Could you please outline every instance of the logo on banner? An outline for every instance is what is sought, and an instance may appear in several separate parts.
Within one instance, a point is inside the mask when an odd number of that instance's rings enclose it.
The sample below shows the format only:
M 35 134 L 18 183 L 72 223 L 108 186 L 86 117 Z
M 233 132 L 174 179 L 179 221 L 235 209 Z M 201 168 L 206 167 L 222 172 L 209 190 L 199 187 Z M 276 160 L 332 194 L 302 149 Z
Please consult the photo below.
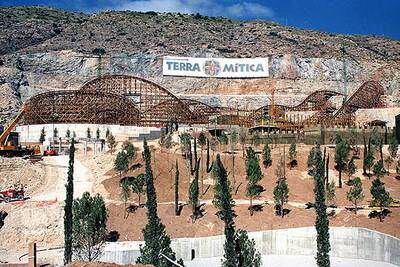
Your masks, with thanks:
M 204 64 L 204 70 L 205 74 L 209 75 L 210 76 L 215 76 L 219 74 L 221 70 L 221 68 L 219 62 L 215 60 L 206 60 Z

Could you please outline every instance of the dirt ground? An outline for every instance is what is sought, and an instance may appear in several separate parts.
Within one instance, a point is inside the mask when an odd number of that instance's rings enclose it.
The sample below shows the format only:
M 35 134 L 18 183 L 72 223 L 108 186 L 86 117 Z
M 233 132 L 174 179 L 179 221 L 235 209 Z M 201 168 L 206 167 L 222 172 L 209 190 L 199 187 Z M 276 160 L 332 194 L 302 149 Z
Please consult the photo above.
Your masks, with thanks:
M 40 248 L 56 247 L 62 245 L 63 229 L 63 202 L 65 195 L 64 187 L 68 163 L 68 156 L 48 157 L 41 162 L 29 164 L 17 159 L 9 161 L 9 164 L 16 164 L 17 168 L 2 168 L 0 174 L 11 181 L 17 180 L 21 177 L 27 178 L 28 188 L 29 199 L 23 202 L 1 203 L 0 209 L 9 212 L 0 231 L 0 261 L 18 262 L 18 257 L 27 251 L 28 242 L 36 241 Z M 239 145 L 235 154 L 235 168 L 232 167 L 232 154 L 222 153 L 223 162 L 227 170 L 233 189 L 233 197 L 236 203 L 235 211 L 237 215 L 236 222 L 237 227 L 250 231 L 309 226 L 314 226 L 315 214 L 314 209 L 305 209 L 305 203 L 314 201 L 314 179 L 307 175 L 306 162 L 311 146 L 298 145 L 297 150 L 298 166 L 292 170 L 286 169 L 286 175 L 290 189 L 289 202 L 285 207 L 291 211 L 284 218 L 274 215 L 272 192 L 276 182 L 275 171 L 278 159 L 282 153 L 283 146 L 272 148 L 273 163 L 271 167 L 262 169 L 264 176 L 261 183 L 265 190 L 254 203 L 263 205 L 263 210 L 250 216 L 248 210 L 249 201 L 245 194 L 246 184 L 244 162 Z M 205 171 L 206 154 L 198 148 L 198 154 L 202 159 L 200 178 L 201 201 L 204 205 L 205 216 L 192 223 L 189 206 L 184 206 L 181 216 L 175 216 L 173 207 L 174 191 L 175 162 L 178 162 L 180 174 L 180 202 L 186 204 L 188 197 L 189 174 L 187 165 L 177 146 L 169 150 L 161 150 L 155 142 L 150 142 L 153 156 L 152 163 L 158 202 L 158 213 L 171 237 L 193 237 L 223 234 L 223 223 L 214 213 L 218 212 L 212 204 L 213 192 L 213 176 Z M 79 196 L 85 191 L 101 194 L 105 199 L 109 213 L 108 227 L 110 231 L 118 231 L 121 241 L 142 239 L 142 230 L 146 222 L 146 208 L 140 208 L 134 213 L 129 214 L 128 218 L 124 218 L 124 204 L 120 197 L 119 174 L 113 170 L 116 153 L 106 153 L 84 155 L 78 148 L 75 166 L 75 197 Z M 330 218 L 330 226 L 355 226 L 364 227 L 400 237 L 400 208 L 391 208 L 391 213 L 382 223 L 377 219 L 368 219 L 369 210 L 367 206 L 371 198 L 369 190 L 373 178 L 363 177 L 360 170 L 356 174 L 362 178 L 365 197 L 361 204 L 367 209 L 359 210 L 358 216 L 344 208 L 352 206 L 346 199 L 346 193 L 349 188 L 345 183 L 348 178 L 346 174 L 343 175 L 343 189 L 336 188 L 336 215 Z M 395 179 L 394 170 L 382 179 L 394 199 L 400 199 L 400 181 Z M 140 150 L 136 160 L 130 163 L 131 169 L 122 176 L 135 176 L 144 171 Z M 334 149 L 327 149 L 330 156 L 329 177 L 337 182 L 338 172 L 334 170 Z M 132 195 L 128 203 L 137 203 L 137 195 Z M 361 160 L 356 160 L 357 167 L 361 170 L 362 164 Z M 215 153 L 210 152 L 211 156 L 215 159 Z M 261 153 L 261 146 L 255 150 Z M 147 200 L 143 195 L 142 204 Z M 19 176 L 14 173 L 26 173 Z M 139 142 L 134 145 L 140 147 Z M 221 151 L 227 150 L 222 147 Z
M 297 152 L 298 166 L 292 169 L 287 168 L 286 172 L 290 193 L 287 207 L 291 212 L 282 219 L 274 214 L 273 205 L 273 191 L 276 181 L 275 171 L 278 159 L 283 153 L 283 146 L 272 149 L 273 163 L 271 167 L 262 169 L 264 176 L 261 182 L 265 190 L 255 203 L 269 203 L 264 205 L 262 212 L 257 212 L 251 218 L 248 211 L 248 200 L 245 194 L 246 184 L 244 162 L 241 150 L 236 151 L 235 158 L 235 172 L 232 167 L 232 156 L 224 152 L 222 157 L 233 189 L 233 197 L 236 201 L 237 205 L 235 209 L 237 215 L 236 222 L 238 228 L 242 228 L 250 231 L 307 226 L 314 226 L 315 214 L 314 209 L 305 210 L 305 202 L 314 202 L 314 183 L 313 178 L 307 175 L 307 159 L 311 146 L 297 145 Z M 213 196 L 213 179 L 211 174 L 206 174 L 204 165 L 199 176 L 203 178 L 204 184 L 200 198 L 205 204 L 205 216 L 193 223 L 190 218 L 190 210 L 188 206 L 184 207 L 181 216 L 175 216 L 173 207 L 174 195 L 173 183 L 175 174 L 174 165 L 178 161 L 180 176 L 180 201 L 186 203 L 188 196 L 189 172 L 185 161 L 177 148 L 168 151 L 157 149 L 153 154 L 152 164 L 159 205 L 158 209 L 159 214 L 169 233 L 173 237 L 185 237 L 215 235 L 223 233 L 223 224 L 215 215 L 216 209 L 211 203 Z M 344 208 L 352 205 L 346 198 L 346 193 L 349 188 L 345 183 L 348 179 L 347 174 L 343 174 L 343 188 L 338 188 L 338 173 L 334 168 L 334 148 L 327 148 L 330 159 L 329 174 L 331 180 L 335 180 L 336 188 L 336 198 L 334 202 L 338 207 L 336 214 L 330 220 L 330 226 L 353 226 L 364 227 L 400 237 L 400 208 L 391 208 L 392 213 L 381 223 L 378 219 L 369 219 L 368 215 L 371 210 L 367 207 L 371 199 L 370 188 L 374 176 L 370 178 L 362 176 L 362 159 L 355 160 L 358 170 L 355 176 L 361 176 L 365 198 L 358 206 L 365 206 L 366 210 L 359 210 L 357 215 Z M 130 214 L 128 218 L 124 219 L 124 205 L 120 198 L 119 175 L 112 170 L 106 173 L 112 177 L 103 181 L 103 185 L 108 192 L 109 200 L 109 229 L 119 231 L 121 240 L 142 240 L 142 229 L 146 221 L 146 212 L 145 208 L 140 209 L 135 213 Z M 388 191 L 394 199 L 400 199 L 400 181 L 395 178 L 395 175 L 391 169 L 392 173 L 382 178 Z M 141 167 L 129 171 L 122 176 L 131 175 L 135 176 L 144 171 L 143 163 L 140 156 L 132 165 L 141 165 Z M 132 194 L 130 202 L 137 202 L 137 196 Z M 261 153 L 262 145 L 256 150 Z M 288 156 L 288 146 L 286 146 L 286 156 Z M 206 155 L 204 151 L 203 160 L 204 164 Z M 146 198 L 142 197 L 142 204 Z M 201 153 L 199 148 L 199 158 Z

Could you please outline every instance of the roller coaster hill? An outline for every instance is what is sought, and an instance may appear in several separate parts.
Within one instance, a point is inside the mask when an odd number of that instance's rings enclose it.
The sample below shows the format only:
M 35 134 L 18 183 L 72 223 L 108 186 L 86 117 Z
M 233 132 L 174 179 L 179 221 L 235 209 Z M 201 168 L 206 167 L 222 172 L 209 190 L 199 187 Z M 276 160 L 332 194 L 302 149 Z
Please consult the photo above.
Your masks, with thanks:
M 36 95 L 26 101 L 15 119 L 7 125 L 0 139 L 0 144 L 3 148 L 7 145 L 5 142 L 16 125 L 59 124 L 103 124 L 146 127 L 165 127 L 167 123 L 174 122 L 180 125 L 236 125 L 249 128 L 265 127 L 286 130 L 300 131 L 307 127 L 324 126 L 330 127 L 339 126 L 355 126 L 355 112 L 359 109 L 385 108 L 382 98 L 384 94 L 384 89 L 378 81 L 365 81 L 339 108 L 335 108 L 331 100 L 334 96 L 343 96 L 340 92 L 329 90 L 316 91 L 309 95 L 299 104 L 295 106 L 278 105 L 273 101 L 268 105 L 259 108 L 255 110 L 246 110 L 228 107 L 217 107 L 192 99 L 185 99 L 179 98 L 163 87 L 149 80 L 143 78 L 125 75 L 103 75 L 86 83 L 79 90 L 54 90 Z M 42 103 L 50 103 L 44 109 Z M 308 114 L 303 116 L 298 114 Z

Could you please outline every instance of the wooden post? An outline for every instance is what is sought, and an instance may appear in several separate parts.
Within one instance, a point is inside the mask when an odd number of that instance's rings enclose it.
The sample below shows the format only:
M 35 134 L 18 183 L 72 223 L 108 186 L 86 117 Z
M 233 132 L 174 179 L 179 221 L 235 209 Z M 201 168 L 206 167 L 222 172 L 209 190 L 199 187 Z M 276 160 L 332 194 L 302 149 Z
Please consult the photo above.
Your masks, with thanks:
M 37 252 L 36 243 L 32 242 L 33 243 L 29 243 L 28 261 L 28 267 L 36 267 L 37 265 L 37 260 L 36 256 Z

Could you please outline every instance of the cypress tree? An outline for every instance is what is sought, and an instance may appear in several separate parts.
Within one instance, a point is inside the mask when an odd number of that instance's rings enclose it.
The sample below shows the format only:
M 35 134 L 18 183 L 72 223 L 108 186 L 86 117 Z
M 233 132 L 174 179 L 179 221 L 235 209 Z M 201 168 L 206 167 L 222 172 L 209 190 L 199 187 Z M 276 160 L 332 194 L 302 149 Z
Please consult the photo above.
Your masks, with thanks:
M 288 185 L 286 181 L 286 179 L 278 178 L 277 181 L 277 183 L 275 187 L 273 192 L 274 196 L 275 203 L 279 206 L 281 218 L 282 217 L 283 219 L 284 215 L 284 204 L 288 202 L 289 194 L 289 190 Z
M 196 170 L 197 158 L 197 139 L 196 137 L 192 138 L 194 139 L 193 148 L 193 152 L 195 167 L 192 171 L 192 175 Z
M 366 163 L 366 159 L 368 151 L 367 148 L 366 137 L 364 133 L 363 136 L 363 143 L 364 147 L 363 154 L 363 175 L 367 175 L 366 169 L 367 171 Z
M 66 138 L 68 138 L 69 139 L 71 135 L 71 133 L 69 129 L 67 129 L 66 134 Z
M 147 200 L 146 204 L 148 221 L 145 227 L 142 231 L 144 236 L 145 245 L 140 247 L 140 256 L 137 260 L 137 263 L 146 264 L 151 264 L 158 267 L 173 266 L 173 264 L 168 261 L 163 257 L 160 256 L 160 252 L 172 260 L 175 260 L 175 254 L 170 247 L 171 241 L 169 237 L 166 233 L 165 227 L 158 216 L 157 211 L 157 200 L 155 186 L 154 188 L 153 173 L 151 167 L 151 154 L 146 140 L 144 140 L 143 149 L 143 158 L 145 162 L 146 188 Z
M 263 177 L 258 158 L 255 154 L 254 150 L 250 147 L 247 149 L 246 168 L 246 177 L 248 181 L 248 183 L 246 189 L 246 194 L 250 199 L 250 204 L 249 208 L 251 217 L 253 214 L 253 208 L 252 201 L 254 197 L 258 197 L 261 193 L 264 190 L 262 186 L 258 184 L 259 182 L 262 178 Z
M 317 255 L 316 257 L 318 267 L 329 267 L 330 265 L 329 253 L 330 249 L 329 236 L 329 222 L 326 211 L 325 195 L 324 182 L 324 163 L 322 159 L 322 153 L 319 147 L 315 147 L 313 161 L 315 164 L 314 175 L 315 189 L 314 187 L 315 198 L 315 202 L 316 220 L 315 225 L 317 233 Z
M 100 130 L 101 129 L 97 128 L 96 133 L 96 138 L 97 140 L 100 139 Z
M 203 194 L 204 190 L 204 171 L 203 151 L 207 141 L 206 135 L 202 132 L 199 135 L 198 140 L 199 146 L 200 144 L 201 152 L 201 163 L 201 191 Z
M 290 165 L 292 167 L 297 166 L 297 158 L 296 143 L 294 142 L 292 143 L 291 144 L 289 149 Z
M 189 203 L 191 204 L 192 208 L 192 219 L 195 220 L 196 220 L 197 216 L 197 212 L 199 204 L 199 181 L 198 183 L 199 177 L 199 167 L 200 161 L 199 159 L 196 163 L 195 168 L 195 176 L 191 184 L 190 183 L 189 194 Z
M 87 129 L 87 138 L 89 138 L 90 140 L 91 136 L 91 131 L 89 127 Z
M 345 170 L 347 161 L 348 161 L 349 151 L 349 146 L 346 140 L 340 138 L 337 144 L 336 143 L 335 160 L 337 167 L 338 172 L 339 170 L 339 188 L 342 188 L 342 172 Z
M 375 160 L 372 149 L 368 149 L 367 152 L 367 153 L 364 159 L 364 165 L 367 170 L 368 168 L 368 172 L 367 175 L 370 176 L 371 172 L 371 168 L 374 164 L 374 158 Z
M 383 177 L 385 173 L 384 166 L 383 167 L 383 162 L 384 161 L 380 160 L 376 162 L 373 167 L 373 172 L 376 176 L 379 179 Z
M 236 216 L 234 210 L 233 211 L 234 202 L 231 195 L 231 190 L 226 171 L 223 165 L 219 154 L 217 154 L 215 162 L 213 165 L 213 174 L 216 180 L 215 187 L 215 193 L 213 203 L 219 210 L 219 218 L 224 221 L 225 226 L 224 230 L 225 236 L 224 253 L 224 257 L 223 266 L 230 267 L 236 267 L 235 238 L 235 232 L 234 217 Z
M 175 215 L 177 216 L 181 215 L 179 213 L 179 173 L 178 162 L 176 159 L 175 170 L 175 180 L 174 184 L 175 190 Z
M 267 142 L 264 146 L 262 153 L 263 164 L 265 168 L 267 168 L 272 165 L 271 152 L 271 150 L 268 143 Z
M 224 259 L 221 266 L 228 267 L 244 266 L 261 267 L 261 258 L 260 253 L 256 251 L 254 240 L 250 240 L 247 235 L 247 232 L 243 230 L 239 230 L 235 233 L 235 228 L 234 217 L 236 217 L 235 213 L 233 210 L 234 203 L 230 191 L 230 185 L 226 171 L 221 161 L 219 153 L 217 155 L 216 160 L 213 165 L 213 174 L 216 181 L 214 189 L 215 189 L 215 193 L 213 203 L 219 210 L 218 215 L 220 219 L 224 221 L 225 226 L 224 231 L 225 235 L 224 254 Z
M 212 164 L 210 167 L 210 142 L 208 138 L 206 142 L 207 143 L 207 147 L 206 160 L 206 168 L 207 173 L 210 173 L 212 169 Z
M 73 213 L 72 209 L 73 205 L 73 182 L 74 160 L 75 147 L 74 144 L 74 140 L 73 138 L 70 146 L 69 157 L 69 164 L 67 178 L 67 184 L 65 185 L 66 189 L 66 197 L 64 211 L 64 248 L 65 246 L 64 253 L 64 264 L 70 263 L 72 259 L 72 239 L 73 217 Z
M 347 168 L 347 172 L 348 174 L 349 180 L 351 180 L 351 176 L 355 174 L 357 170 L 357 168 L 354 161 L 354 157 L 352 157 L 348 164 Z
M 45 136 L 46 136 L 45 132 L 45 128 L 43 127 L 41 130 L 39 141 L 41 143 L 43 143 L 45 140 Z

